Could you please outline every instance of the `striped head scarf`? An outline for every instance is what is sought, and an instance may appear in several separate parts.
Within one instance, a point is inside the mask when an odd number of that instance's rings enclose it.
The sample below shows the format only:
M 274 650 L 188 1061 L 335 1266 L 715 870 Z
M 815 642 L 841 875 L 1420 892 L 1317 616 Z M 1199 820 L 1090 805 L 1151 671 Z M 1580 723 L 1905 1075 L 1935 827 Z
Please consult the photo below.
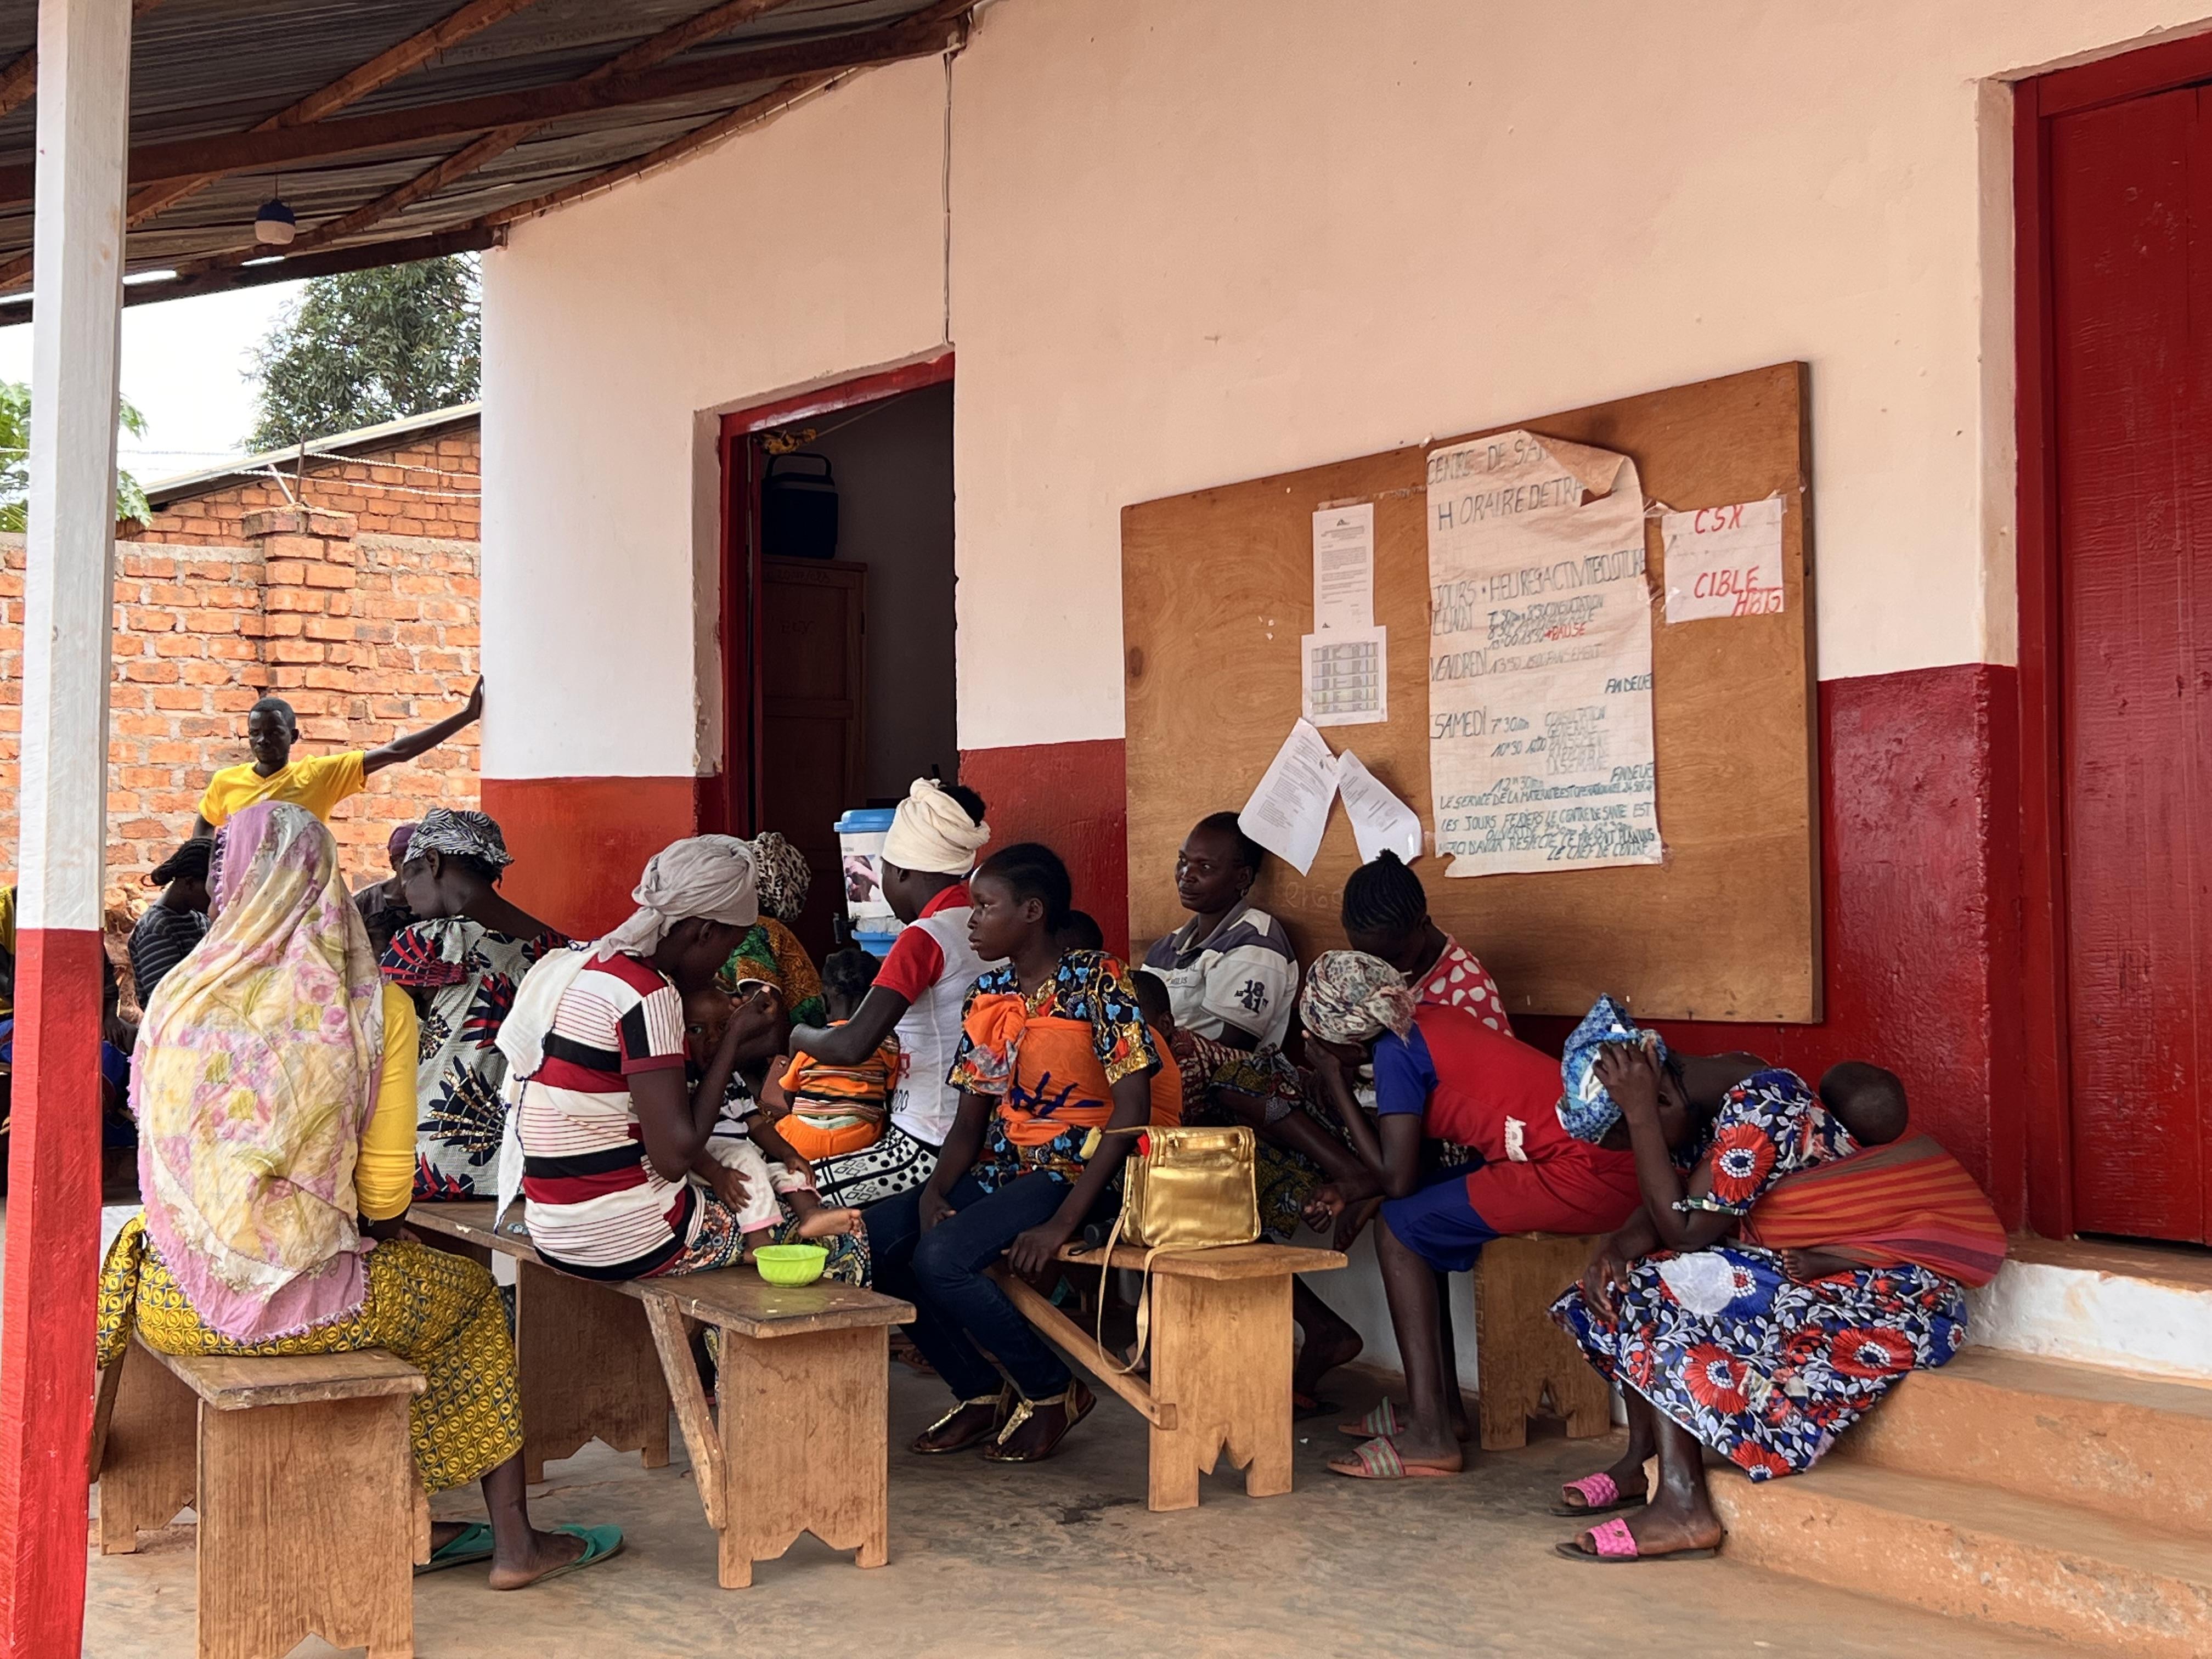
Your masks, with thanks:
M 1307 1031 L 1328 1042 L 1365 1043 L 1387 1030 L 1403 1037 L 1412 1026 L 1416 999 L 1398 971 L 1380 958 L 1361 952 L 1344 950 L 1323 952 L 1307 971 L 1298 1007 Z

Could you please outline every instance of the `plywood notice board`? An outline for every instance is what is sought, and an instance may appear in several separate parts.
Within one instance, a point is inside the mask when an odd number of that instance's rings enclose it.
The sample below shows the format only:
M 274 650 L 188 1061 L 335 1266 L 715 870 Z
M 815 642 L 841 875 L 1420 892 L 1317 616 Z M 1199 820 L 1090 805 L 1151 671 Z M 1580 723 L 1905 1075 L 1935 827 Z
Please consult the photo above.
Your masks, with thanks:
M 1434 918 L 1484 959 L 1512 1012 L 1579 1016 L 1601 992 L 1622 995 L 1646 1017 L 1763 1022 L 1813 1022 L 1821 1018 L 1807 366 L 1787 363 L 1319 467 L 1131 506 L 1122 514 L 1131 935 L 1139 947 L 1184 921 L 1172 885 L 1176 850 L 1192 823 L 1211 811 L 1241 807 L 1300 712 L 1299 641 L 1313 621 L 1311 514 L 1327 504 L 1376 503 L 1375 621 L 1389 629 L 1389 722 L 1325 729 L 1334 750 L 1350 748 L 1434 830 L 1430 789 L 1425 456 L 1430 449 L 1516 428 L 1630 455 L 1647 498 L 1681 510 L 1783 496 L 1784 611 L 1668 625 L 1659 521 L 1648 520 L 1658 814 L 1666 860 L 1656 866 L 1451 879 L 1434 856 L 1418 863 Z M 1343 942 L 1338 920 L 1342 884 L 1359 860 L 1340 804 L 1308 877 L 1273 860 L 1255 900 L 1286 921 L 1304 958 Z

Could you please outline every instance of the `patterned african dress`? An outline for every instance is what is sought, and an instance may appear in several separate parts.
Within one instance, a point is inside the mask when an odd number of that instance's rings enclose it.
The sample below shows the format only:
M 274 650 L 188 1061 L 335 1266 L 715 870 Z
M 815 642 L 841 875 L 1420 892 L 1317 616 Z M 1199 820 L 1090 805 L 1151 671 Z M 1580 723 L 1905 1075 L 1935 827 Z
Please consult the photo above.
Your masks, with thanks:
M 1158 1068 L 1160 1056 L 1137 1001 L 1130 971 L 1120 959 L 1104 951 L 1081 950 L 1064 952 L 1052 977 L 1025 994 L 1011 964 L 987 970 L 968 994 L 963 1032 L 948 1079 L 954 1087 L 998 1097 L 1000 1103 L 972 1175 L 987 1193 L 1029 1173 L 1042 1171 L 1066 1182 L 1078 1179 L 1087 1160 L 1085 1144 L 1091 1128 L 1104 1124 L 1111 1112 L 1110 1087 L 1126 1077 Z M 1010 1075 L 996 1075 L 969 1023 L 981 999 L 1018 997 L 1026 1024 L 1012 1055 Z M 1044 1061 L 1047 1035 L 1063 1041 L 1058 1053 L 1078 1062 L 1060 1076 Z M 1076 1041 L 1071 1027 L 1088 1027 Z M 1071 1126 L 1054 1133 L 1057 1121 Z
M 507 1063 L 495 1044 L 521 978 L 542 956 L 567 941 L 551 930 L 531 939 L 516 939 L 462 917 L 416 921 L 397 934 L 379 964 L 386 981 L 413 994 L 421 1008 L 418 1067 L 417 1164 L 413 1195 L 417 1201 L 494 1197 L 505 1109 L 501 1098 Z
M 1271 1124 L 1294 1112 L 1302 1112 L 1334 1138 L 1350 1146 L 1349 1133 L 1321 1097 L 1316 1074 L 1302 1071 L 1272 1049 L 1249 1053 L 1178 1028 L 1170 1042 L 1182 1072 L 1184 1124 L 1228 1127 L 1245 1121 L 1213 1097 L 1216 1089 L 1258 1097 L 1266 1103 L 1265 1120 Z M 1263 1236 L 1271 1243 L 1287 1243 L 1302 1224 L 1302 1213 L 1324 1178 L 1323 1172 L 1304 1155 L 1272 1141 L 1263 1130 L 1257 1134 L 1255 1187 Z
M 1757 1481 L 1804 1471 L 1904 1374 L 1948 1362 L 1965 1340 L 1967 1313 L 1959 1284 L 1916 1265 L 1863 1269 L 1802 1284 L 1790 1279 L 1771 1251 L 1732 1242 L 1693 1253 L 1659 1252 L 1630 1267 L 1628 1289 L 1617 1292 L 1619 1320 L 1607 1321 L 1572 1286 L 1553 1304 L 1553 1315 L 1601 1371 L 1632 1389 Z M 1711 1135 L 1711 1196 L 1696 1207 L 1743 1217 L 1784 1176 L 1850 1155 L 1857 1146 L 1799 1077 L 1772 1069 L 1753 1076 L 1725 1096 Z
M 246 1344 L 207 1328 L 156 1253 L 140 1216 L 132 1217 L 107 1251 L 100 1279 L 97 1363 L 103 1370 L 121 1359 L 133 1329 L 151 1349 L 174 1355 L 283 1356 L 386 1349 L 423 1371 L 428 1386 L 410 1406 L 410 1437 L 415 1462 L 428 1490 L 435 1493 L 477 1480 L 521 1450 L 522 1440 L 515 1358 L 503 1304 L 489 1271 L 471 1260 L 405 1239 L 380 1243 L 367 1256 L 366 1293 L 357 1311 L 293 1334 Z
M 753 927 L 719 971 L 717 981 L 725 992 L 733 994 L 741 981 L 761 980 L 776 987 L 781 993 L 793 1024 L 820 1026 L 828 1024 L 827 1007 L 817 969 L 802 944 L 781 922 L 764 917 Z

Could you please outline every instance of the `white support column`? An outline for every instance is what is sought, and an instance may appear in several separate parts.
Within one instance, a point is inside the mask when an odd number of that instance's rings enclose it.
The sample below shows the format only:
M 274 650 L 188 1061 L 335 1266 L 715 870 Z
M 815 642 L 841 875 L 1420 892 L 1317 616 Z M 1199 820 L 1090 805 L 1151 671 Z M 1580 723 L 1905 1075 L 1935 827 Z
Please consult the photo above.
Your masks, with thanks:
M 76 1654 L 82 1644 L 99 1201 L 100 965 L 123 218 L 127 169 L 131 0 L 41 0 L 38 45 L 32 419 L 24 632 L 13 1120 L 4 1291 L 0 1292 L 0 1584 L 8 1659 Z

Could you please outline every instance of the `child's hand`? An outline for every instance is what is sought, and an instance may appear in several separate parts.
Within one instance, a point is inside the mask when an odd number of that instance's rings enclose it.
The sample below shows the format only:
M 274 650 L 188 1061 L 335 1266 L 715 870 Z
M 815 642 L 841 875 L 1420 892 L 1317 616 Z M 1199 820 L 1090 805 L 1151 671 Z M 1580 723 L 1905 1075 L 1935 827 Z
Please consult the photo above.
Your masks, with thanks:
M 1308 1225 L 1317 1231 L 1326 1231 L 1347 1206 L 1348 1200 L 1341 1188 L 1336 1182 L 1327 1182 L 1317 1188 L 1303 1212 L 1303 1218 Z
M 705 1159 L 704 1167 L 696 1170 L 716 1197 L 725 1206 L 733 1211 L 744 1209 L 749 1197 L 749 1182 L 738 1170 L 709 1157 Z

